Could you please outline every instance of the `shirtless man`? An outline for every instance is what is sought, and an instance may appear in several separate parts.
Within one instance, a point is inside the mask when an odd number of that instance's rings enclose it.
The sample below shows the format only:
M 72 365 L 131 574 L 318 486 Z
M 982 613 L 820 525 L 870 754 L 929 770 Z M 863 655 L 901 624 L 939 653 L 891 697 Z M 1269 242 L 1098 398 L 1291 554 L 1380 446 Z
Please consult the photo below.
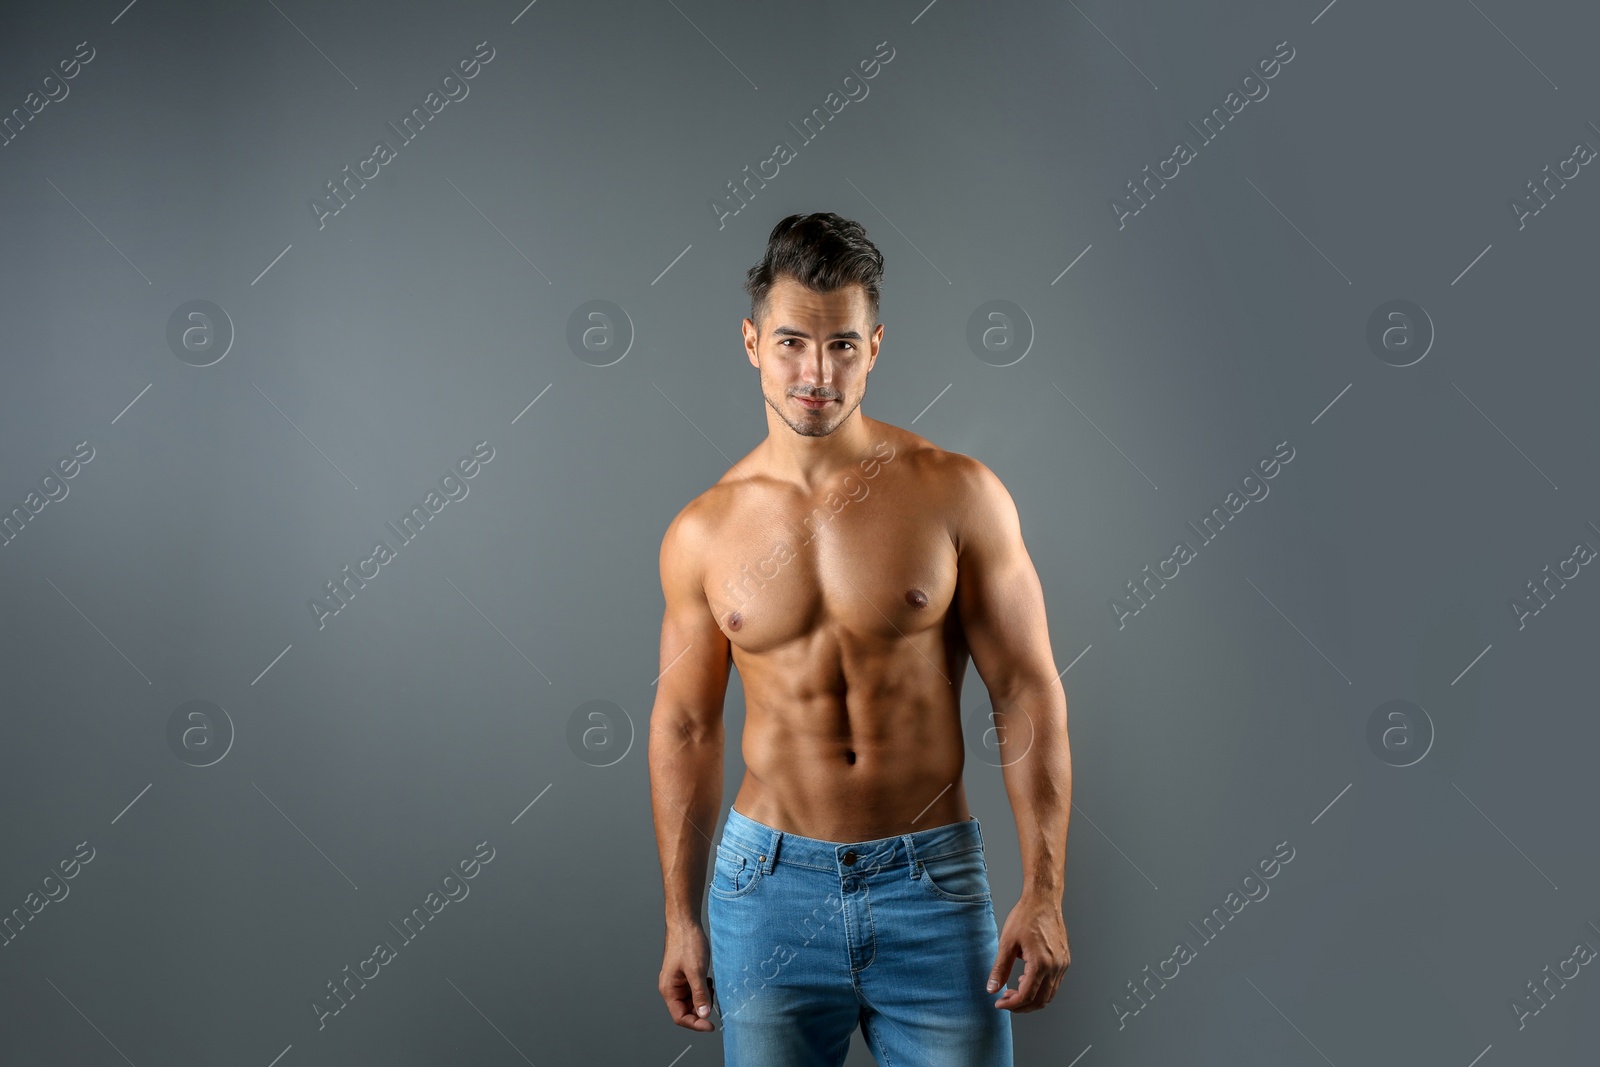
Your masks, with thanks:
M 672 520 L 659 551 L 665 607 L 649 746 L 653 815 L 663 873 L 667 932 L 658 989 L 678 1026 L 710 1032 L 714 1007 L 722 1023 L 725 1062 L 734 1067 L 841 1065 L 858 1023 L 878 1064 L 989 1067 L 1012 1064 L 1010 1013 L 1038 1010 L 1052 999 L 1070 959 L 1062 907 L 1071 779 L 1065 696 L 1050 649 L 1043 596 L 1011 496 L 987 466 L 859 411 L 884 330 L 876 321 L 883 259 L 859 224 L 825 213 L 782 219 L 746 283 L 753 305 L 742 332 L 767 405 L 768 437 Z M 984 735 L 996 748 L 1018 829 L 1025 878 L 1021 898 L 997 931 L 979 828 L 964 796 L 961 685 L 970 654 L 995 709 Z M 737 666 L 747 698 L 742 749 L 746 772 L 713 852 L 723 781 L 723 709 L 730 664 Z M 1017 985 L 996 998 L 1019 958 L 1025 967 Z

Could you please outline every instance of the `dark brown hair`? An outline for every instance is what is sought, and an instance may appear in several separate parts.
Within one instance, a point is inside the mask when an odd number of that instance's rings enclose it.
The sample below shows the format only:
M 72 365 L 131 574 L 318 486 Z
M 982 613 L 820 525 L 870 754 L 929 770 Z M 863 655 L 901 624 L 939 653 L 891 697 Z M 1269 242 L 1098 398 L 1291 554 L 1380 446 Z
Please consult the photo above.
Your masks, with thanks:
M 759 328 L 766 313 L 770 289 L 778 277 L 786 275 L 815 292 L 831 292 L 856 283 L 864 288 L 872 326 L 878 314 L 884 257 L 867 236 L 863 225 L 830 212 L 795 214 L 780 220 L 772 230 L 763 259 L 749 270 L 744 287 L 752 300 L 751 319 Z

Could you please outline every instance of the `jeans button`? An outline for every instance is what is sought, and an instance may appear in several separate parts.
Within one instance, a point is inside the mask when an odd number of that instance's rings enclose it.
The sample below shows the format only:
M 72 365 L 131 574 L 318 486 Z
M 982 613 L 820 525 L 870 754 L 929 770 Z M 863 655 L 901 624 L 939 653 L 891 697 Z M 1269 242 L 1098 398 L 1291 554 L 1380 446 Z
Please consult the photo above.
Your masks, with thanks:
M 853 864 L 857 858 L 856 853 L 852 850 L 847 850 L 841 857 L 841 862 L 848 866 Z

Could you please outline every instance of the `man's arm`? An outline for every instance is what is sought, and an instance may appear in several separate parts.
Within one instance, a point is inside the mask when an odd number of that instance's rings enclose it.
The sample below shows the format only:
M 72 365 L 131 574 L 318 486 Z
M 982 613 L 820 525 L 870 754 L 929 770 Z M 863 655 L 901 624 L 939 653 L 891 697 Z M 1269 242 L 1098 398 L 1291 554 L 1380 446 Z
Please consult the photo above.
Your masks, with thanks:
M 1015 503 L 999 479 L 979 461 L 962 458 L 963 505 L 956 525 L 958 557 L 957 606 L 973 662 L 989 693 L 995 719 L 1003 777 L 1017 823 L 1024 878 L 1022 899 L 1007 920 L 990 992 L 1005 982 L 1015 958 L 1022 957 L 1026 967 L 1018 989 L 1001 998 L 998 1005 L 1020 1011 L 1036 1010 L 1050 1000 L 1070 959 L 1061 912 L 1071 792 L 1071 765 L 1065 692 L 1055 669 L 1041 584 L 1026 548 Z
M 660 551 L 660 571 L 665 604 L 659 648 L 660 675 L 650 721 L 648 758 L 653 816 L 663 877 L 666 925 L 666 948 L 659 987 L 675 1022 L 690 1029 L 709 1030 L 708 945 L 700 921 L 706 869 L 721 802 L 723 767 L 723 705 L 729 678 L 730 648 L 706 601 L 700 579 L 704 543 L 687 507 L 667 528 Z

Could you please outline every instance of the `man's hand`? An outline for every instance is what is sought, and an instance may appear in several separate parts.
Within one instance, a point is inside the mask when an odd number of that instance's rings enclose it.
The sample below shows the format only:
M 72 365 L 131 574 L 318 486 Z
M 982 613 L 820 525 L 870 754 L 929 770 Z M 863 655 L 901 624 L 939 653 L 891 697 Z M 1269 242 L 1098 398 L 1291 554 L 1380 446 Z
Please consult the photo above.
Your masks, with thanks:
M 999 939 L 999 950 L 988 984 L 988 992 L 993 993 L 1001 989 L 1010 975 L 1013 963 L 1020 957 L 1024 962 L 1024 971 L 1015 990 L 1008 989 L 995 1003 L 995 1007 L 1019 1013 L 1039 1010 L 1051 1001 L 1070 962 L 1070 950 L 1060 901 L 1025 894 L 1008 915 Z
M 714 1030 L 711 1020 L 711 981 L 707 976 L 709 952 L 708 940 L 702 927 L 697 923 L 689 926 L 668 926 L 663 964 L 658 983 L 658 987 L 674 1022 L 681 1027 L 704 1032 Z

